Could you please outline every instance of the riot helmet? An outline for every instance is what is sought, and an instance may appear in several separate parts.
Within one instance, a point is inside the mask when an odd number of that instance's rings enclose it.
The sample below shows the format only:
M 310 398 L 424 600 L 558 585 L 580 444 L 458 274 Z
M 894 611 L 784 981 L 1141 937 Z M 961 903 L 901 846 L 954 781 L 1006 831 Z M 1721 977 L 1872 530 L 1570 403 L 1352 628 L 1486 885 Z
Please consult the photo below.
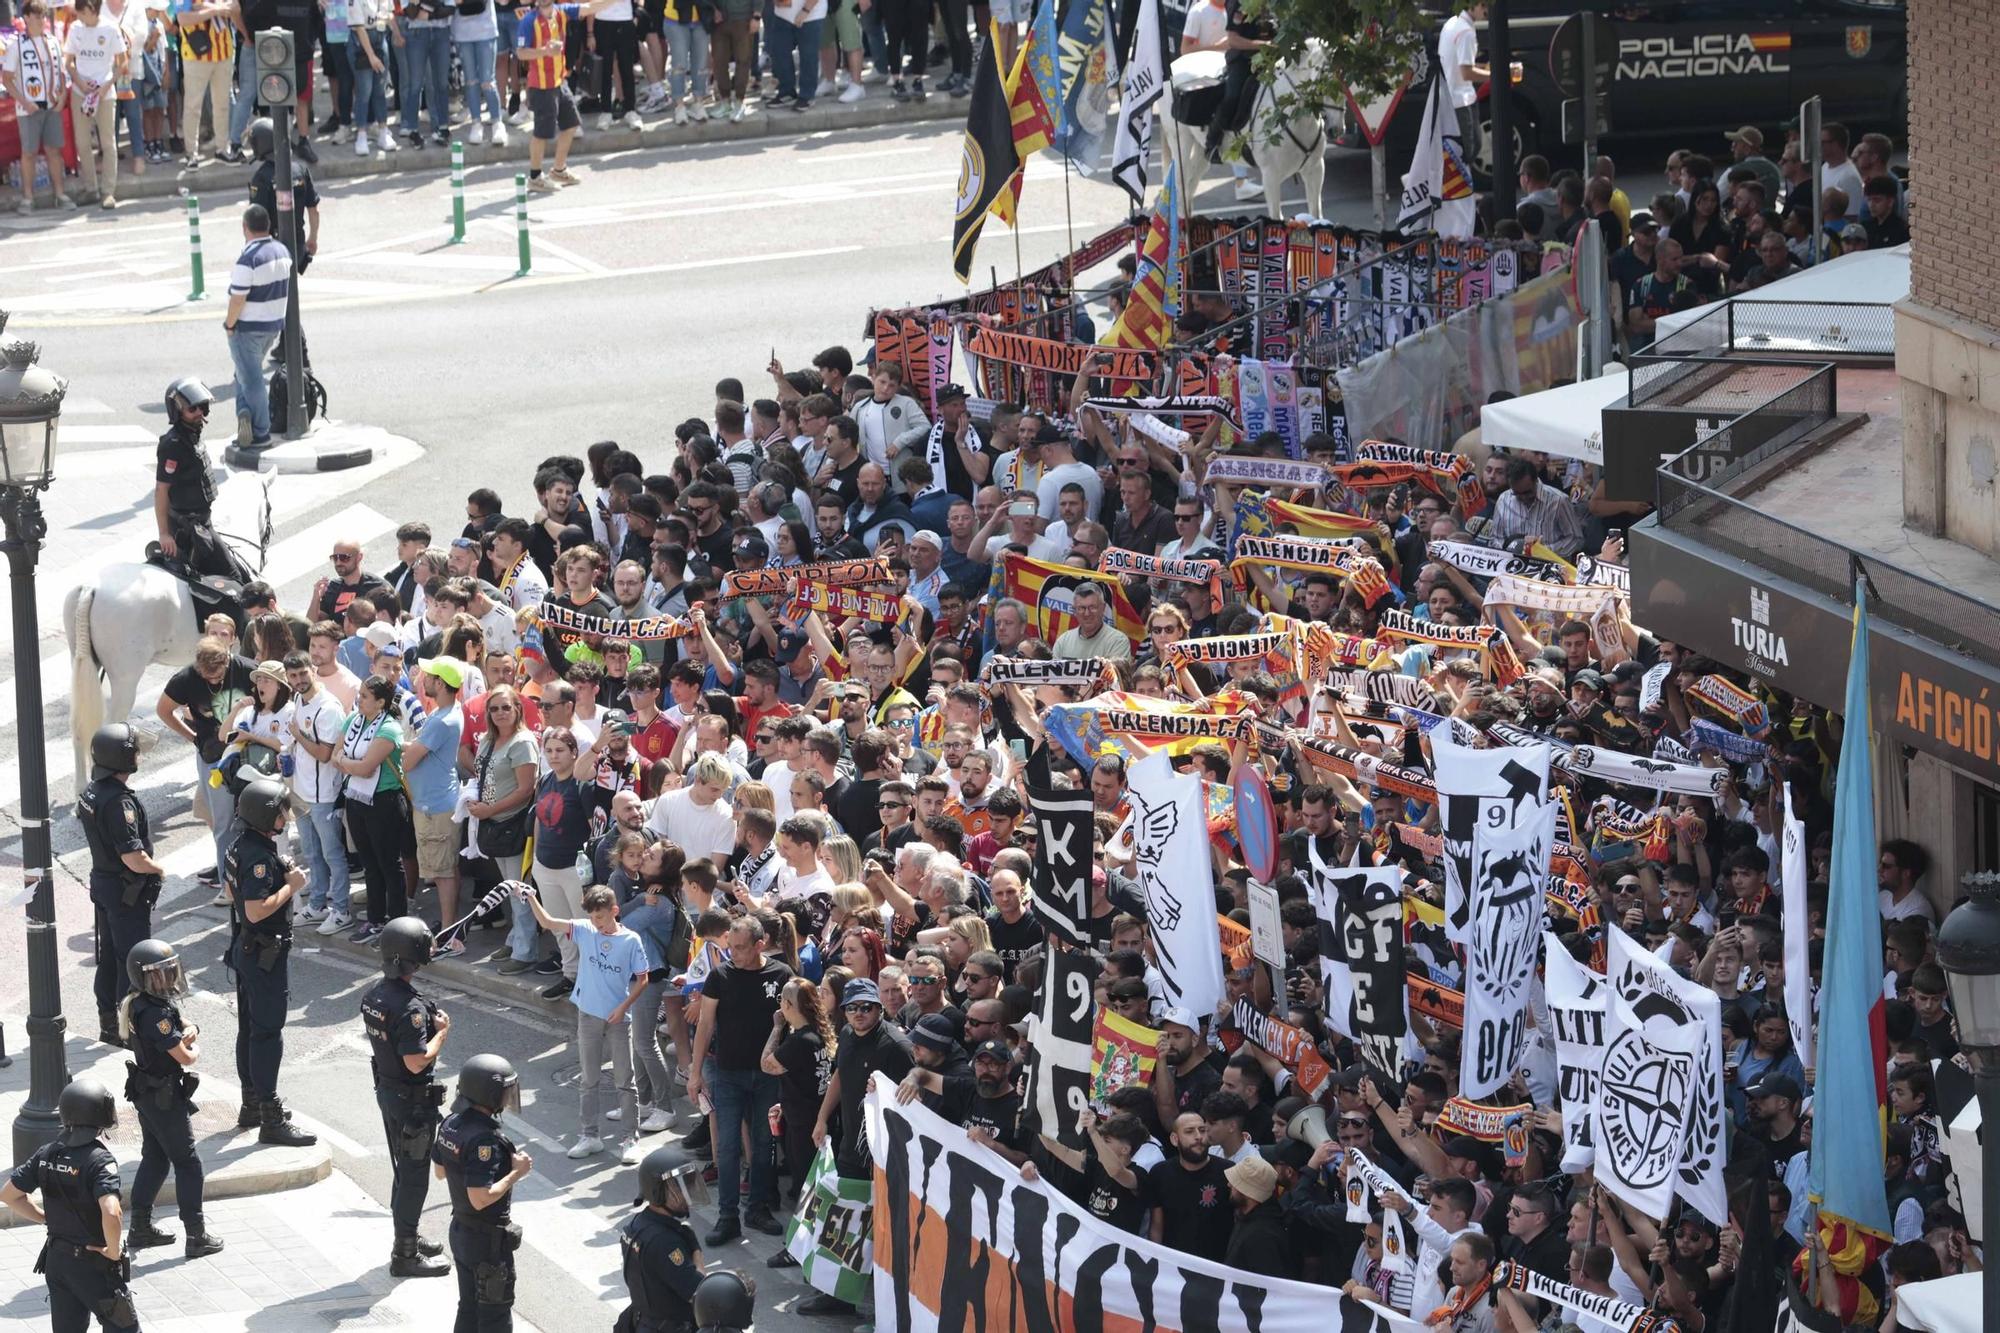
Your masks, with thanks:
M 275 836 L 282 827 L 284 817 L 288 810 L 288 799 L 282 782 L 272 778 L 262 778 L 248 784 L 238 796 L 236 811 L 239 818 L 251 829 L 268 836 Z
M 126 968 L 131 986 L 136 992 L 163 999 L 186 995 L 188 988 L 184 970 L 172 946 L 160 939 L 146 939 L 135 944 L 128 954 Z
M 719 1270 L 706 1275 L 697 1287 L 692 1302 L 693 1321 L 700 1333 L 739 1333 L 752 1327 L 755 1286 L 749 1277 L 735 1270 Z
M 433 960 L 434 933 L 421 917 L 409 915 L 393 919 L 385 924 L 379 937 L 383 975 L 398 979 L 409 977 Z
M 92 1142 L 117 1123 L 116 1103 L 110 1090 L 100 1081 L 87 1076 L 74 1079 L 62 1089 L 58 1102 L 58 1112 L 62 1127 L 60 1141 L 67 1146 L 80 1146 Z
M 119 722 L 100 726 L 91 737 L 90 754 L 93 780 L 111 774 L 132 774 L 139 768 L 139 749 L 136 737 L 127 723 Z
M 503 1057 L 492 1054 L 481 1054 L 468 1059 L 461 1068 L 457 1086 L 458 1100 L 497 1116 L 504 1110 L 519 1113 L 521 1102 L 519 1075 L 510 1062 Z

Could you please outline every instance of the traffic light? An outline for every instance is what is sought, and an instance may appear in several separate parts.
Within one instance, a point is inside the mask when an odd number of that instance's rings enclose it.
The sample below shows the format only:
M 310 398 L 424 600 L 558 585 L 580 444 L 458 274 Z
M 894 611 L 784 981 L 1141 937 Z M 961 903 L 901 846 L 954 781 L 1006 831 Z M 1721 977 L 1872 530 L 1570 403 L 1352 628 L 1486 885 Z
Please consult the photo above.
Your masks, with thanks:
M 290 31 L 283 29 L 268 29 L 254 35 L 257 68 L 257 102 L 273 109 L 292 105 L 297 96 L 294 37 Z

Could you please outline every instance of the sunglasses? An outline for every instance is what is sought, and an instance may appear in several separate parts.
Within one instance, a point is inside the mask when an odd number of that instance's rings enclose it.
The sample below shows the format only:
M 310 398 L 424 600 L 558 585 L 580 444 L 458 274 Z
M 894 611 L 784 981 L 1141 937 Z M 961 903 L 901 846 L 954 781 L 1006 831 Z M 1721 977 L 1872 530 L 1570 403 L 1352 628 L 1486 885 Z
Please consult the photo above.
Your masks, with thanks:
M 853 1013 L 870 1010 L 880 1010 L 882 1006 L 873 1002 L 858 1001 L 843 1005 L 844 1012 Z
M 908 802 L 883 802 L 880 807 L 882 810 L 906 810 L 910 808 Z
M 991 979 L 989 975 L 982 972 L 977 972 L 970 970 L 966 970 L 961 973 L 962 979 L 969 983 L 981 982 L 987 979 Z M 967 1020 L 971 1022 L 979 1020 Z
M 906 977 L 905 984 L 912 987 L 932 987 L 941 985 L 944 979 L 937 977 Z

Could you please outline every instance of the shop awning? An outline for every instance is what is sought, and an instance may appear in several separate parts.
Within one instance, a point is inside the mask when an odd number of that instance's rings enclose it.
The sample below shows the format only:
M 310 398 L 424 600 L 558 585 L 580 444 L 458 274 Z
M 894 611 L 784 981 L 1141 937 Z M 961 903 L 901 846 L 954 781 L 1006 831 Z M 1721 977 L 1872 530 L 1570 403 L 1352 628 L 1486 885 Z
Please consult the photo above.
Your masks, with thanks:
M 1601 466 L 1603 462 L 1602 415 L 1604 408 L 1627 398 L 1631 377 L 1622 364 L 1610 363 L 1600 378 L 1564 385 L 1482 407 L 1480 414 L 1480 440 L 1492 448 L 1538 451 Z

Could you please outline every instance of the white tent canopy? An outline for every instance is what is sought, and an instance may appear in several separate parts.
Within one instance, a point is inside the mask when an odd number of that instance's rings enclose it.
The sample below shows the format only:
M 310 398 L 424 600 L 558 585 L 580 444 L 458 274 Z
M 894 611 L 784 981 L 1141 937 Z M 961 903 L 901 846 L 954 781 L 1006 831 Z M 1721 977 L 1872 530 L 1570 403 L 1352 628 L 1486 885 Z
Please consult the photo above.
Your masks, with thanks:
M 1897 1322 L 1904 1327 L 1924 1333 L 1981 1333 L 1981 1276 L 1977 1273 L 1962 1273 L 1944 1278 L 1902 1285 L 1896 1292 Z
M 1863 327 L 1840 307 L 1859 304 L 1889 306 L 1910 294 L 1910 252 L 1908 244 L 1890 249 L 1861 251 L 1835 258 L 1722 304 L 1741 304 L 1735 320 L 1736 350 L 1754 353 L 1760 346 L 1772 351 L 1894 355 L 1893 324 L 1870 318 Z M 1720 322 L 1724 317 L 1715 303 L 1665 315 L 1657 323 L 1656 339 L 1663 340 L 1676 330 L 1706 316 Z M 1806 321 L 1799 312 L 1758 312 L 1756 306 L 1773 302 L 1800 305 L 1830 302 L 1830 307 Z
M 1623 365 L 1611 362 L 1599 378 L 1566 385 L 1484 406 L 1480 414 L 1480 439 L 1487 447 L 1537 451 L 1601 466 L 1604 461 L 1602 438 L 1602 410 L 1626 399 L 1630 389 L 1629 374 Z

